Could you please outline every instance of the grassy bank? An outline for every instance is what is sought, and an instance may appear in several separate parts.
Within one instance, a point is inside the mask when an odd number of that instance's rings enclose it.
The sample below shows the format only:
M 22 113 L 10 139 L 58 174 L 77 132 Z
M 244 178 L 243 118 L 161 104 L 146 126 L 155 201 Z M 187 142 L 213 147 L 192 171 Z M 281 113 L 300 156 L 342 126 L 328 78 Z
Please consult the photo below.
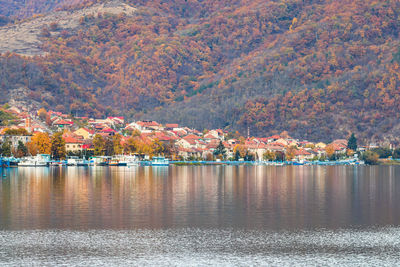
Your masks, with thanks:
M 396 160 L 381 159 L 378 161 L 379 165 L 400 165 L 400 161 Z

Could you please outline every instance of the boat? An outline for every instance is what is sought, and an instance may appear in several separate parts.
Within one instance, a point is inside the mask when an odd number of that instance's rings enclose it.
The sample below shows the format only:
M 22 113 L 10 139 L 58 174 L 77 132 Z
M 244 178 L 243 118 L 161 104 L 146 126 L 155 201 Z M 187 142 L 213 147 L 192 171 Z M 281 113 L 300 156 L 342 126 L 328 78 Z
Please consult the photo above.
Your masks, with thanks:
M 78 160 L 79 162 L 79 157 L 75 156 L 71 156 L 67 157 L 67 166 L 77 166 Z
M 84 167 L 89 166 L 89 161 L 84 158 L 82 159 L 78 159 L 77 161 L 77 165 L 75 166 L 82 166 Z
M 44 167 L 49 166 L 50 160 L 50 155 L 46 154 L 39 154 L 33 157 L 28 157 L 21 159 L 21 160 L 18 164 L 19 167 Z
M 114 158 L 112 158 L 109 162 L 109 166 L 118 166 L 119 162 L 120 161 Z
M 51 166 L 62 167 L 64 164 L 65 166 L 65 161 L 61 161 L 61 160 L 59 161 L 52 161 L 48 164 Z
M 105 166 L 109 165 L 110 159 L 109 157 L 105 156 L 94 156 L 89 158 L 89 163 L 88 161 L 89 166 Z
M 301 165 L 305 165 L 304 160 L 293 160 L 292 163 L 292 165 L 296 165 L 297 166 Z
M 126 162 L 124 160 L 124 156 L 122 155 L 116 155 L 112 157 L 109 162 L 109 166 L 127 166 Z
M 6 157 L 2 159 L 3 164 L 4 162 L 8 164 L 6 165 L 11 167 L 14 166 L 14 167 L 18 165 L 18 163 L 20 160 L 12 156 L 13 157 Z
M 125 159 L 126 166 L 138 166 L 139 164 L 139 162 L 136 156 L 126 156 Z
M 137 156 L 114 155 L 116 156 L 112 157 L 109 163 L 110 166 L 134 166 L 138 165 L 138 161 L 136 157 Z
M 151 166 L 169 166 L 169 159 L 167 159 L 164 157 L 153 157 L 152 161 L 151 162 Z

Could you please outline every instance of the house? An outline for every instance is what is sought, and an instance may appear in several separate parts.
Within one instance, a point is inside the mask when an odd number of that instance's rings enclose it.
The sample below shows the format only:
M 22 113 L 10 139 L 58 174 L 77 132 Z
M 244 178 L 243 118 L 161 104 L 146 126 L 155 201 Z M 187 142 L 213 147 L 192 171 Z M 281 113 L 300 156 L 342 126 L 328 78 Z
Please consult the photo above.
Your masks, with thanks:
M 267 146 L 262 142 L 261 143 L 258 139 L 254 138 L 255 139 L 247 139 L 245 143 L 245 145 L 249 152 L 255 155 L 256 159 L 262 159 L 264 154 L 267 150 Z
M 89 119 L 88 124 L 92 127 L 97 129 L 101 128 L 110 127 L 120 126 L 124 124 L 124 118 L 122 117 L 108 117 L 105 119 Z
M 191 158 L 197 158 L 202 157 L 203 153 L 204 152 L 200 149 L 192 148 L 185 148 L 182 147 L 178 148 L 178 156 L 179 156 L 186 160 L 186 159 Z
M 274 142 L 275 141 L 279 139 L 280 139 L 282 138 L 278 135 L 274 135 L 266 138 L 268 143 Z
M 158 123 L 154 121 L 140 121 L 136 123 L 139 127 L 140 132 L 141 131 L 146 130 L 164 130 L 164 128 Z
M 214 140 L 219 140 L 218 135 L 216 134 L 208 133 L 203 136 L 205 137 L 203 137 L 206 142 L 212 142 Z
M 215 130 L 210 130 L 204 137 L 204 138 L 208 138 L 209 139 L 214 138 L 222 140 L 224 140 L 224 133 L 221 129 L 217 129 Z
M 112 121 L 113 124 L 116 125 L 124 125 L 125 122 L 124 117 L 107 117 L 107 120 Z
M 334 150 L 335 154 L 345 154 L 347 149 L 347 144 L 346 146 L 341 143 L 333 143 L 331 144 Z
M 5 142 L 7 140 L 11 142 L 11 144 L 12 148 L 17 149 L 18 145 L 20 141 L 25 145 L 29 142 L 31 141 L 31 135 L 0 135 L 0 139 L 1 143 Z
M 337 139 L 333 141 L 332 144 L 338 144 L 336 145 L 347 147 L 347 145 L 348 141 L 345 139 Z
M 325 143 L 321 142 L 317 143 L 315 145 L 316 148 L 322 148 L 322 149 L 326 148 L 327 145 Z
M 186 139 L 191 139 L 198 140 L 202 138 L 198 136 L 193 134 L 190 134 L 182 138 L 184 139 L 188 140 Z
M 83 149 L 83 140 L 69 136 L 65 136 L 67 137 L 64 137 L 65 143 L 66 152 L 81 152 Z
M 108 134 L 110 136 L 114 136 L 117 132 L 111 128 L 107 127 L 105 129 L 104 127 L 101 131 L 100 129 L 100 133 Z
M 71 127 L 74 123 L 71 121 L 69 121 L 61 119 L 57 119 L 53 122 L 53 126 L 56 126 L 60 128 L 67 128 Z
M 304 149 L 300 149 L 295 151 L 295 159 L 300 160 L 311 160 L 314 156 L 314 154 Z
M 183 148 L 192 148 L 196 146 L 196 139 L 187 139 L 181 138 L 183 139 L 178 140 L 176 143 L 177 146 Z
M 271 143 L 280 144 L 281 144 L 285 146 L 289 146 L 289 144 L 292 145 L 292 142 L 288 143 L 290 142 L 282 138 L 280 138 Z M 295 145 L 294 143 L 293 145 Z
M 177 136 L 182 137 L 188 134 L 188 132 L 186 130 L 179 128 L 178 129 L 174 129 L 172 132 Z
M 167 124 L 165 125 L 166 129 L 167 130 L 173 130 L 179 128 L 179 124 Z
M 312 151 L 313 154 L 319 158 L 323 157 L 321 156 L 326 156 L 327 153 L 326 152 L 324 148 L 315 147 Z
M 156 130 L 164 130 L 164 128 L 158 123 L 154 121 L 136 121 L 138 122 L 133 122 L 129 124 L 125 127 L 125 130 L 130 130 L 134 131 L 136 130 L 140 132 L 150 132 Z
M 271 152 L 280 152 L 285 153 L 286 149 L 287 148 L 283 145 L 276 144 L 270 143 L 265 145 L 265 149 Z
M 240 141 L 236 139 L 231 139 L 227 140 L 227 143 L 231 145 L 235 145 L 240 144 Z
M 91 139 L 93 136 L 95 132 L 93 131 L 95 130 L 90 130 L 86 128 L 79 128 L 78 130 L 74 131 L 74 135 L 75 134 L 79 136 L 82 136 L 84 140 L 85 139 Z

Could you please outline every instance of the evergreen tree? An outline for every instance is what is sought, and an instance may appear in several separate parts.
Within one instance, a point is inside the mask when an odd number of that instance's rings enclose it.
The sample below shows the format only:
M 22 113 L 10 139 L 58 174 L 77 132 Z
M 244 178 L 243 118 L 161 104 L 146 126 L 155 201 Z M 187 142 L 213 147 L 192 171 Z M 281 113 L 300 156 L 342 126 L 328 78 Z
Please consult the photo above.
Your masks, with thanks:
M 247 151 L 245 156 L 244 159 L 246 161 L 254 161 L 255 159 L 255 155 L 253 153 L 249 153 L 249 151 Z
M 223 159 L 224 157 L 225 159 L 226 151 L 225 146 L 223 144 L 221 140 L 219 144 L 216 148 L 214 152 L 215 157 L 216 156 L 221 155 Z
M 234 157 L 235 161 L 238 161 L 241 157 L 239 149 L 236 149 Z
M 357 140 L 354 134 L 353 132 L 348 140 L 348 143 L 347 148 L 352 150 L 355 151 L 357 150 Z
M 66 152 L 65 144 L 65 140 L 62 137 L 62 132 L 58 132 L 53 135 L 51 139 L 51 151 L 53 158 L 58 160 L 61 159 L 65 158 Z
M 28 153 L 28 149 L 27 148 L 22 141 L 18 141 L 17 153 L 17 157 L 22 157 L 27 156 Z
M 11 142 L 8 140 L 4 141 L 1 147 L 1 150 L 2 156 L 9 157 L 11 156 Z

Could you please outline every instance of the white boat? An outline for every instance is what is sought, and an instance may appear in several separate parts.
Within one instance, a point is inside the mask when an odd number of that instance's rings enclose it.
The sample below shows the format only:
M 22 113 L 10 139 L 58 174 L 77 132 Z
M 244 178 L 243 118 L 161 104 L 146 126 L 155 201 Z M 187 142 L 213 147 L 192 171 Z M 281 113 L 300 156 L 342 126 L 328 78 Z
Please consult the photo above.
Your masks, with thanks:
M 76 166 L 78 165 L 79 157 L 75 156 L 70 156 L 68 157 L 67 158 L 67 166 Z
M 139 162 L 136 156 L 128 156 L 125 158 L 126 162 L 126 166 L 138 166 L 139 164 Z
M 84 167 L 89 166 L 89 161 L 83 158 L 84 159 L 78 159 L 77 162 L 77 166 L 82 166 Z
M 169 166 L 169 159 L 167 159 L 164 157 L 153 157 L 152 162 L 151 160 L 151 165 L 154 166 Z
M 123 155 L 117 155 L 113 156 L 110 160 L 108 164 L 110 166 L 126 166 L 126 164 L 124 164 L 123 159 Z
M 109 165 L 110 158 L 106 156 L 94 156 L 89 158 L 89 163 L 88 161 L 89 166 L 105 166 Z
M 44 167 L 49 166 L 50 160 L 50 155 L 46 154 L 39 154 L 33 157 L 28 157 L 21 159 L 21 160 L 18 164 L 19 167 Z
M 123 166 L 135 166 L 139 165 L 139 161 L 137 157 L 135 156 L 130 155 L 128 156 L 124 156 L 123 160 L 122 161 L 123 164 L 126 164 Z
M 134 166 L 138 165 L 138 161 L 136 157 L 136 156 L 118 155 L 116 155 L 112 157 L 109 163 L 109 166 Z
M 89 161 L 85 160 L 87 159 L 76 157 L 78 156 L 69 156 L 67 159 L 67 166 L 89 166 Z

